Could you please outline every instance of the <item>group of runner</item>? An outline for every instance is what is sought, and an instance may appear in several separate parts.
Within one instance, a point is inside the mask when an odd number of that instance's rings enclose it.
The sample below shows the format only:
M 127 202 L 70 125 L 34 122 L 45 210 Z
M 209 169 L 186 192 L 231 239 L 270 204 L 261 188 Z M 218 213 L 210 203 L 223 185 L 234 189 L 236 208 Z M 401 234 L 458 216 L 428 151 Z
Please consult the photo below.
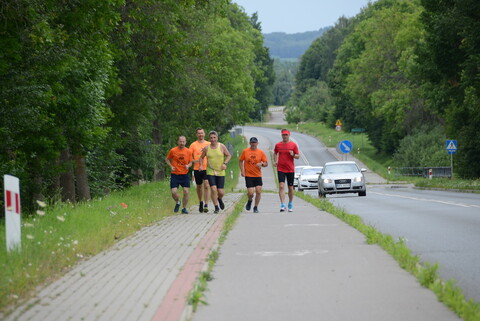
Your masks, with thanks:
M 175 201 L 174 212 L 178 212 L 182 206 L 181 213 L 188 214 L 187 206 L 189 198 L 190 181 L 189 170 L 193 164 L 193 178 L 195 179 L 197 195 L 199 200 L 199 213 L 205 213 L 209 212 L 208 203 L 212 199 L 215 214 L 226 207 L 223 201 L 226 169 L 228 164 L 231 159 L 231 155 L 225 145 L 218 141 L 218 133 L 214 131 L 209 132 L 209 141 L 205 140 L 205 130 L 197 127 L 196 132 L 197 140 L 186 148 L 186 136 L 178 136 L 177 146 L 171 149 L 167 155 L 166 162 L 171 169 L 170 187 L 172 197 Z M 293 202 L 294 190 L 293 186 L 294 172 L 294 160 L 299 158 L 298 146 L 290 140 L 290 132 L 282 128 L 282 141 L 275 145 L 274 154 L 274 164 L 277 168 L 278 179 L 279 183 L 280 211 L 293 211 Z M 250 147 L 243 150 L 239 158 L 239 165 L 242 177 L 245 177 L 248 198 L 245 208 L 250 211 L 253 203 L 253 212 L 258 213 L 258 206 L 260 202 L 263 183 L 261 169 L 268 166 L 268 161 L 265 152 L 258 148 L 258 141 L 257 137 L 251 137 L 249 141 Z M 285 204 L 285 180 L 288 187 L 288 205 Z M 183 196 L 182 201 L 178 192 L 179 185 L 183 190 Z

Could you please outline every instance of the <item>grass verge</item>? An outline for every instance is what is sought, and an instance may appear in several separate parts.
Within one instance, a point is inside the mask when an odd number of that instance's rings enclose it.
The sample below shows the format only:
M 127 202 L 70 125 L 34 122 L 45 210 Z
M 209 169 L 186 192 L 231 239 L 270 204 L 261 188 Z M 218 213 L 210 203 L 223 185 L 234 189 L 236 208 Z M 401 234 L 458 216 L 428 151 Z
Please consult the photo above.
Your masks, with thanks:
M 430 289 L 436 294 L 437 298 L 464 320 L 467 321 L 480 321 L 480 304 L 472 300 L 466 300 L 460 288 L 456 286 L 455 281 L 451 280 L 445 282 L 439 278 L 437 273 L 438 267 L 437 263 L 433 265 L 427 262 L 421 263 L 419 257 L 412 254 L 410 249 L 406 246 L 403 239 L 395 240 L 390 235 L 384 234 L 378 231 L 373 227 L 365 224 L 359 216 L 350 214 L 336 207 L 327 200 L 323 199 L 318 199 L 305 194 L 296 192 L 297 196 L 314 205 L 318 208 L 335 216 L 359 231 L 365 235 L 368 244 L 377 244 L 392 256 L 398 263 L 401 267 L 416 277 L 419 283 L 423 286 Z
M 199 304 L 207 305 L 208 304 L 205 299 L 205 293 L 208 289 L 207 285 L 209 281 L 213 280 L 212 271 L 220 255 L 219 248 L 225 241 L 228 234 L 233 228 L 238 218 L 240 213 L 243 211 L 243 207 L 247 200 L 247 196 L 245 194 L 236 205 L 234 209 L 230 215 L 225 219 L 221 234 L 219 238 L 217 248 L 210 253 L 208 258 L 206 270 L 201 273 L 193 289 L 190 293 L 187 301 L 189 305 L 191 305 L 194 312 L 197 310 Z

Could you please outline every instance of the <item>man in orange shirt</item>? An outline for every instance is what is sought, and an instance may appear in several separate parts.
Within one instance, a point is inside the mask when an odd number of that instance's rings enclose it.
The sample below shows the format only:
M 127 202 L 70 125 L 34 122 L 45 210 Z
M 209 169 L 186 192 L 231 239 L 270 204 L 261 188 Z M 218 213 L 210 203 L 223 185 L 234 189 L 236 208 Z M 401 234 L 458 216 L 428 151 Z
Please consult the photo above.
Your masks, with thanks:
M 203 165 L 204 166 L 200 167 L 200 157 L 202 153 L 203 148 L 209 145 L 211 143 L 205 140 L 205 131 L 201 128 L 197 128 L 196 131 L 197 141 L 193 142 L 189 147 L 192 153 L 193 160 L 194 166 L 194 179 L 195 179 L 197 195 L 200 202 L 199 207 L 199 212 L 202 213 L 202 212 L 207 213 L 208 211 L 208 203 L 210 196 L 210 188 L 207 177 L 206 173 L 207 161 L 205 157 L 203 160 Z
M 174 210 L 174 212 L 178 212 L 181 202 L 177 191 L 179 184 L 183 189 L 183 197 L 182 204 L 183 202 L 182 214 L 188 214 L 187 207 L 189 195 L 190 181 L 188 173 L 193 161 L 191 151 L 186 146 L 186 136 L 179 136 L 177 143 L 177 147 L 172 148 L 169 152 L 166 158 L 166 162 L 171 169 L 171 175 L 170 184 L 172 197 L 176 203 Z
M 255 191 L 255 203 L 253 209 L 254 213 L 258 213 L 258 207 L 261 197 L 261 193 L 263 184 L 262 177 L 261 168 L 268 166 L 267 158 L 264 152 L 260 149 L 258 149 L 258 139 L 255 137 L 250 137 L 250 147 L 243 150 L 239 159 L 239 163 L 241 174 L 245 178 L 248 200 L 246 206 L 247 212 L 251 209 L 254 193 Z

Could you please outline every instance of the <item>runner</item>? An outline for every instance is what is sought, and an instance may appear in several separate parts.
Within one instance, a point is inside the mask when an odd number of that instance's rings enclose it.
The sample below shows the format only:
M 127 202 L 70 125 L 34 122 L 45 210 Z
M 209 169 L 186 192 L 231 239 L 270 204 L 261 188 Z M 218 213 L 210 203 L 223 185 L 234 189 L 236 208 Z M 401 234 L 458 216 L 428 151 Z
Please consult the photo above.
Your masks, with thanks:
M 174 209 L 174 213 L 178 212 L 181 204 L 180 197 L 177 190 L 179 185 L 183 187 L 183 207 L 181 212 L 184 214 L 188 214 L 187 207 L 189 196 L 190 180 L 188 172 L 192 164 L 192 153 L 186 146 L 186 136 L 179 136 L 177 143 L 177 147 L 172 148 L 169 152 L 166 158 L 166 163 L 171 169 L 171 178 L 170 180 L 171 194 L 176 203 Z
M 262 185 L 263 187 L 262 174 L 261 169 L 268 166 L 267 158 L 264 152 L 260 149 L 258 149 L 258 139 L 255 137 L 250 137 L 250 147 L 243 150 L 239 160 L 239 164 L 242 176 L 245 177 L 245 184 L 246 182 L 248 200 L 245 209 L 250 211 L 255 191 L 255 201 L 253 211 L 254 213 L 258 213 L 258 207 L 261 197 Z
M 288 211 L 293 213 L 293 205 L 294 189 L 293 185 L 294 179 L 294 159 L 299 159 L 300 156 L 298 147 L 296 143 L 290 141 L 290 132 L 286 129 L 281 129 L 282 141 L 276 144 L 274 150 L 274 164 L 277 168 L 279 187 L 279 195 L 281 203 L 280 213 L 286 211 L 285 202 L 285 180 L 287 180 L 288 190 L 288 196 L 289 200 L 288 205 Z
M 227 165 L 231 158 L 231 156 L 226 146 L 218 141 L 218 134 L 214 131 L 209 132 L 210 145 L 204 148 L 200 157 L 200 166 L 203 166 L 203 160 L 206 155 L 208 163 L 207 170 L 207 177 L 211 190 L 211 198 L 215 207 L 214 213 L 218 213 L 220 209 L 226 208 L 222 199 L 224 195 L 225 176 L 225 172 Z
M 205 158 L 203 161 L 203 167 L 200 167 L 200 156 L 204 147 L 208 146 L 211 143 L 205 140 L 205 131 L 201 128 L 197 128 L 196 131 L 197 141 L 193 142 L 189 147 L 192 152 L 193 161 L 194 165 L 194 177 L 196 185 L 196 190 L 199 201 L 199 212 L 202 213 L 202 212 L 207 213 L 208 211 L 208 203 L 210 196 L 210 187 L 207 179 L 206 170 L 207 162 Z

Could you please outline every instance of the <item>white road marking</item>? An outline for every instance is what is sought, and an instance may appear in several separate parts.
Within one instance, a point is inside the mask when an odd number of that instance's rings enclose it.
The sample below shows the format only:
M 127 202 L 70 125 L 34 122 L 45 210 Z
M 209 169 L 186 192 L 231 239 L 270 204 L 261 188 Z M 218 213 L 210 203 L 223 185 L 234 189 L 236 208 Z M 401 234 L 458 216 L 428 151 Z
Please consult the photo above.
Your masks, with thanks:
M 328 227 L 337 226 L 337 224 L 318 224 L 315 223 L 311 224 L 285 224 L 284 227 L 311 227 L 309 226 L 318 227 Z
M 308 250 L 300 250 L 291 252 L 277 251 L 264 251 L 242 252 L 237 252 L 236 255 L 243 256 L 256 256 L 265 257 L 286 256 L 298 256 L 296 257 L 312 254 L 326 254 L 330 251 L 326 250 L 316 250 L 312 251 Z
M 370 191 L 370 194 L 374 194 L 393 197 L 408 199 L 427 202 L 431 202 L 461 207 L 480 207 L 479 205 L 466 204 L 453 201 L 447 201 L 431 199 L 408 196 L 397 195 L 385 193 L 375 192 Z

